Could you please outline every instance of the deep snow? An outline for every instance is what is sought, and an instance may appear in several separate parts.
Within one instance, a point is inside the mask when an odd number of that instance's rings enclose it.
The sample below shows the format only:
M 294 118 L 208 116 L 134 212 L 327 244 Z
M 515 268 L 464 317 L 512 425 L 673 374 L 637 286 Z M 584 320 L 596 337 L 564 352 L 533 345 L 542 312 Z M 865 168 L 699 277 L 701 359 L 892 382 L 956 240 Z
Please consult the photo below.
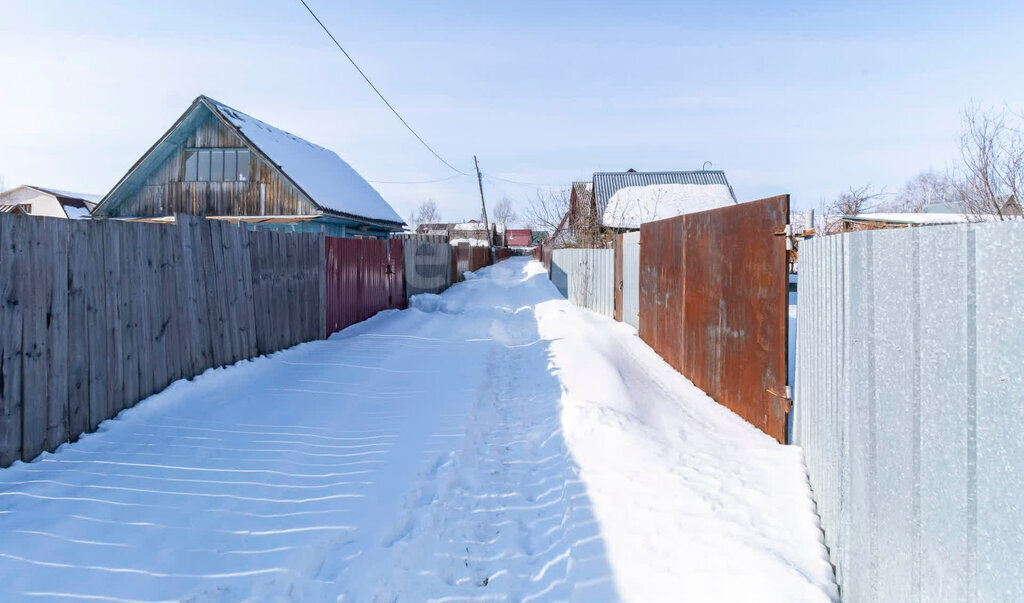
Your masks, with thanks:
M 798 448 L 781 446 L 711 400 L 661 361 L 627 326 L 570 305 L 556 292 L 537 262 L 516 257 L 474 274 L 442 295 L 416 296 L 411 310 L 385 312 L 332 337 L 177 383 L 55 454 L 0 471 L 0 600 L 212 600 L 441 600 L 826 601 L 837 596 Z

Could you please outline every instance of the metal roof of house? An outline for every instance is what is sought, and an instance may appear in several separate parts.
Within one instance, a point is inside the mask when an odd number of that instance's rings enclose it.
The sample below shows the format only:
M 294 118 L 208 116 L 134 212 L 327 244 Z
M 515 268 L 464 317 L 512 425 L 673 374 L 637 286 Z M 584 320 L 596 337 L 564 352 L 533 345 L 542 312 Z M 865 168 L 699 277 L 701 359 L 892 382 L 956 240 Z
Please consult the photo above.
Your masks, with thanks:
M 313 202 L 325 209 L 352 216 L 400 224 L 404 224 L 403 220 L 373 187 L 346 162 L 332 151 L 277 128 L 219 102 L 204 96 L 200 97 L 244 138 L 261 151 L 293 182 L 310 197 Z
M 621 188 L 666 184 L 724 185 L 729 188 L 729 192 L 735 202 L 736 198 L 723 170 L 699 170 L 690 171 L 638 172 L 634 171 L 618 172 L 598 172 L 593 175 L 593 189 L 596 203 L 600 214 L 604 211 L 610 198 Z
M 404 224 L 403 220 L 372 186 L 334 152 L 279 129 L 205 96 L 199 96 L 172 126 L 136 163 L 103 199 L 97 211 L 103 213 L 107 205 L 116 205 L 134 189 L 142 186 L 148 173 L 176 152 L 187 138 L 188 133 L 211 113 L 236 134 L 287 181 L 296 186 L 314 206 L 325 214 L 397 230 Z
M 30 188 L 57 197 L 62 203 L 66 200 L 75 201 L 79 201 L 85 204 L 90 210 L 97 205 L 102 198 L 102 195 L 87 194 L 60 190 L 32 185 L 25 185 L 26 188 Z

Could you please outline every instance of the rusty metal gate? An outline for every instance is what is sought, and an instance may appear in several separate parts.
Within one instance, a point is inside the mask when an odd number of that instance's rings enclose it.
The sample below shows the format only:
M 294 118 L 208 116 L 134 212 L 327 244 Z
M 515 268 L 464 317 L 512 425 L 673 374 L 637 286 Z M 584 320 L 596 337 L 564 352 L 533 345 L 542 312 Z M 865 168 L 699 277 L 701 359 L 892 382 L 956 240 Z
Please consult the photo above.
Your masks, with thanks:
M 787 376 L 787 260 L 783 232 L 788 221 L 789 197 L 785 195 L 641 225 L 640 266 L 639 336 L 670 364 L 710 396 L 777 440 L 785 443 L 788 402 L 786 394 Z
M 401 240 L 346 239 L 327 237 L 325 241 L 326 265 L 326 330 L 328 335 L 372 316 L 381 310 L 390 309 L 405 308 L 403 257 L 403 244 Z

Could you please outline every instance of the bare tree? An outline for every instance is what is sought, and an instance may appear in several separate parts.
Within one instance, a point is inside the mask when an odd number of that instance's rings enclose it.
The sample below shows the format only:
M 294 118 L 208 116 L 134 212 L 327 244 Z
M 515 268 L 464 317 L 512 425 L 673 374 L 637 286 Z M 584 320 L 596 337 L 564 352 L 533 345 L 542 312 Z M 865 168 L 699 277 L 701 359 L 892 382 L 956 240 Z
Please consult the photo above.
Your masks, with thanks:
M 509 223 L 514 222 L 518 217 L 516 212 L 513 207 L 512 201 L 509 197 L 504 197 L 498 201 L 492 209 L 493 218 L 496 223 L 501 225 L 507 229 Z
M 535 197 L 529 200 L 524 210 L 524 220 L 531 225 L 531 229 L 547 231 L 550 237 L 556 237 L 555 244 L 561 246 L 570 241 L 567 225 L 567 216 L 570 204 L 570 194 L 568 189 L 561 189 L 556 191 L 538 191 Z
M 865 213 L 874 207 L 886 195 L 884 187 L 876 191 L 872 185 L 865 185 L 860 187 L 851 187 L 831 201 L 823 202 L 821 208 L 822 217 L 825 224 L 825 234 L 834 234 L 848 229 L 842 219 L 843 216 L 850 216 Z
M 883 209 L 899 212 L 919 213 L 926 210 L 927 206 L 939 204 L 953 204 L 960 208 L 962 199 L 958 190 L 958 185 L 954 176 L 950 174 L 931 170 L 919 173 L 906 183 L 896 195 L 892 202 L 883 205 Z
M 410 218 L 410 226 L 414 228 L 423 224 L 433 224 L 440 223 L 442 219 L 436 203 L 431 199 L 423 202 L 415 209 Z
M 969 106 L 962 112 L 961 150 L 961 176 L 958 180 L 958 188 L 966 214 L 977 219 L 989 219 L 993 216 L 1000 220 L 1019 218 L 1021 194 L 1024 190 L 1024 135 L 1021 130 L 1021 118 L 1004 110 L 982 109 L 976 106 Z

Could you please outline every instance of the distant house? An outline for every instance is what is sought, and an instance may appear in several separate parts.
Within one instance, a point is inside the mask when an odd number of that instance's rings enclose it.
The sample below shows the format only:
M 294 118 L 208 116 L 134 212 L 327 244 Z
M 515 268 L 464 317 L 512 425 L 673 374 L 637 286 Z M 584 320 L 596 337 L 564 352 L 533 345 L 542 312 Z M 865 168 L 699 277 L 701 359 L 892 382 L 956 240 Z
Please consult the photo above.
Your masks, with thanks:
M 507 234 L 507 246 L 512 247 L 527 247 L 532 245 L 532 233 L 530 229 L 508 229 Z
M 205 96 L 200 96 L 156 143 L 135 164 L 93 211 L 96 217 L 124 219 L 167 220 L 178 212 L 257 225 L 261 227 L 306 232 L 323 232 L 333 237 L 384 238 L 403 229 L 404 221 L 369 183 L 332 151 L 278 129 Z
M 36 186 L 22 185 L 4 192 L 0 193 L 0 213 L 13 213 L 74 219 L 86 219 L 90 218 L 90 213 L 101 199 L 100 195 L 83 194 Z
M 448 236 L 450 230 L 453 224 L 447 223 L 427 223 L 418 225 L 415 230 L 416 234 L 439 235 Z
M 594 204 L 599 217 L 602 230 L 619 232 L 639 229 L 642 223 L 723 207 L 737 203 L 736 197 L 723 171 L 715 170 L 656 172 L 639 172 L 630 170 L 625 172 L 609 172 L 595 173 L 593 177 Z
M 503 226 L 492 223 L 485 230 L 484 223 L 473 220 L 464 223 L 452 224 L 449 229 L 449 241 L 451 245 L 466 243 L 472 246 L 505 246 L 505 230 Z

